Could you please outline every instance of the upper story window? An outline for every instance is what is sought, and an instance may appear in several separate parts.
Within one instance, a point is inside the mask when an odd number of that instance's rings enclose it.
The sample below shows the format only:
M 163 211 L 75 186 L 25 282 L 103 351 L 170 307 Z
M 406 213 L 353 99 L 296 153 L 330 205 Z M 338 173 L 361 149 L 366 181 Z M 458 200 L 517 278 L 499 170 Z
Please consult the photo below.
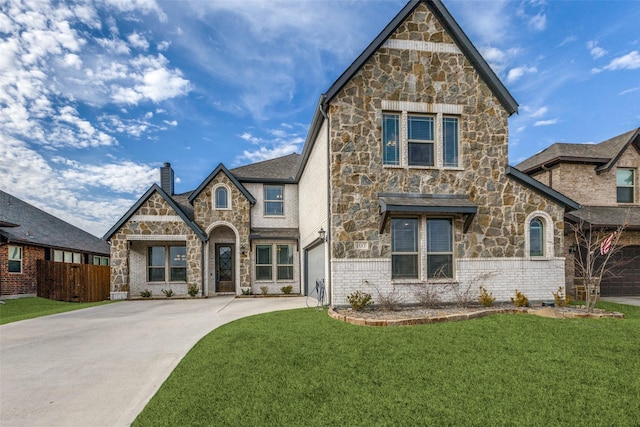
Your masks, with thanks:
M 264 216 L 280 216 L 284 215 L 284 186 L 276 185 L 264 185 Z
M 529 232 L 530 252 L 530 256 L 534 257 L 536 256 L 541 257 L 545 255 L 544 250 L 544 226 L 543 222 L 540 218 L 536 217 L 531 220 L 529 224 Z
M 621 169 L 616 169 L 616 181 L 617 203 L 634 203 L 635 187 L 635 169 Z
M 218 186 L 214 191 L 215 204 L 214 202 L 215 209 L 229 209 L 228 192 L 227 188 L 223 186 Z
M 18 246 L 8 245 L 8 273 L 22 273 L 22 247 Z
M 460 166 L 459 127 L 459 117 L 446 116 L 441 113 L 430 115 L 404 112 L 385 112 L 382 117 L 382 130 L 383 164 L 389 166 L 428 167 L 443 167 L 447 168 Z

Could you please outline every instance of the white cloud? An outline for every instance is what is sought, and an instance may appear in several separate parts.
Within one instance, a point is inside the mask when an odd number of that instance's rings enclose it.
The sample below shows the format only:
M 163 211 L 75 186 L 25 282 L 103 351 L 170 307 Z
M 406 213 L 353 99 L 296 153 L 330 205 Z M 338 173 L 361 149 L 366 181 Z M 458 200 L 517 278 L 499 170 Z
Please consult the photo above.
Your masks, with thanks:
M 512 83 L 516 81 L 526 74 L 527 73 L 536 73 L 538 68 L 534 67 L 528 67 L 524 66 L 522 67 L 518 67 L 510 69 L 507 75 L 507 81 L 508 83 Z
M 625 95 L 629 93 L 634 93 L 632 92 L 639 91 L 640 89 L 640 87 L 635 87 L 623 91 L 618 94 L 621 95 Z
M 625 70 L 623 69 L 631 70 L 640 68 L 640 55 L 638 51 L 632 51 L 632 52 L 614 59 L 606 66 L 602 68 L 595 68 L 591 71 L 594 73 L 598 73 L 605 70 Z
M 608 52 L 604 49 L 598 46 L 598 42 L 596 41 L 588 41 L 586 45 L 589 50 L 591 55 L 594 59 L 598 59 L 606 55 Z
M 529 27 L 536 31 L 542 31 L 546 29 L 546 15 L 542 13 L 538 13 L 537 15 L 533 16 L 529 19 Z
M 299 152 L 305 140 L 307 125 L 297 124 L 281 124 L 279 128 L 266 130 L 268 137 L 259 137 L 254 135 L 250 132 L 245 132 L 238 137 L 254 145 L 260 146 L 256 149 L 248 150 L 244 150 L 242 154 L 236 158 L 234 164 L 262 161 L 290 154 L 295 152 Z
M 544 116 L 548 111 L 548 107 L 544 106 L 538 108 L 534 110 L 527 106 L 522 106 L 521 108 L 524 112 L 528 113 L 528 117 L 534 118 L 538 118 Z
M 559 120 L 557 118 L 555 119 L 536 121 L 533 126 L 535 127 L 542 126 L 547 126 L 552 125 L 558 123 Z
M 134 47 L 139 49 L 146 50 L 148 49 L 150 45 L 148 41 L 147 41 L 145 37 L 136 32 L 135 32 L 131 34 L 130 34 L 127 38 L 130 44 Z

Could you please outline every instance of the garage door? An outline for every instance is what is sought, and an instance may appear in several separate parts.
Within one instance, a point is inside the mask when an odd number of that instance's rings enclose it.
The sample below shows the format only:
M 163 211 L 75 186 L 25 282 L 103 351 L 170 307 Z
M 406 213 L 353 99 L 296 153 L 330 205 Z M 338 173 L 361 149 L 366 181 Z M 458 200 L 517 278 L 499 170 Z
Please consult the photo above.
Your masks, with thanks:
M 622 248 L 620 261 L 615 260 L 611 270 L 614 276 L 603 278 L 601 285 L 601 296 L 617 296 L 640 295 L 640 246 L 629 246 Z
M 305 285 L 305 295 L 309 295 L 309 293 L 314 291 L 315 289 L 316 280 L 323 280 L 325 277 L 325 251 L 324 244 L 320 244 L 305 251 L 306 270 Z

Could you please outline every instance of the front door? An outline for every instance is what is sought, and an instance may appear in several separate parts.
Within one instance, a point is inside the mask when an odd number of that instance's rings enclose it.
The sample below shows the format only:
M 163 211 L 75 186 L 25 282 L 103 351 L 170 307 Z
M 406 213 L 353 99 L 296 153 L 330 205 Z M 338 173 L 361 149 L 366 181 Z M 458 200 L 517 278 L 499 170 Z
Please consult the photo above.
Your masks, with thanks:
M 216 244 L 216 253 L 215 257 L 216 273 L 216 292 L 228 293 L 227 292 L 235 293 L 234 272 L 234 245 L 230 244 Z

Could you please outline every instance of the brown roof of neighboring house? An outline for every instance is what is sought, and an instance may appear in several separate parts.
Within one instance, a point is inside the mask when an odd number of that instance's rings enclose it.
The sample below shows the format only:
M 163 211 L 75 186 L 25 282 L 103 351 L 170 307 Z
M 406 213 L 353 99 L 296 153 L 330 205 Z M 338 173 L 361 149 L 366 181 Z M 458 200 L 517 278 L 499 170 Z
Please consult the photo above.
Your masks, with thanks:
M 628 229 L 640 229 L 640 206 L 583 206 L 581 209 L 564 214 L 570 222 L 577 224 L 581 222 L 587 226 L 607 228 L 616 228 L 621 225 L 626 224 Z
M 516 168 L 524 173 L 531 174 L 560 163 L 583 163 L 596 165 L 596 172 L 605 171 L 611 168 L 629 145 L 634 144 L 639 151 L 640 149 L 640 128 L 636 128 L 629 131 L 597 144 L 556 143 L 518 164 Z
M 28 245 L 54 248 L 64 250 L 71 250 L 104 255 L 109 255 L 110 249 L 106 241 L 95 236 L 56 217 L 39 209 L 32 205 L 5 192 L 0 190 L 0 240 Z

